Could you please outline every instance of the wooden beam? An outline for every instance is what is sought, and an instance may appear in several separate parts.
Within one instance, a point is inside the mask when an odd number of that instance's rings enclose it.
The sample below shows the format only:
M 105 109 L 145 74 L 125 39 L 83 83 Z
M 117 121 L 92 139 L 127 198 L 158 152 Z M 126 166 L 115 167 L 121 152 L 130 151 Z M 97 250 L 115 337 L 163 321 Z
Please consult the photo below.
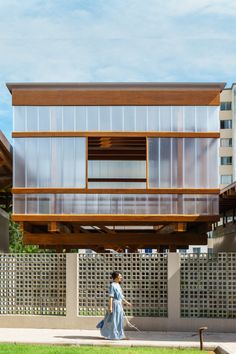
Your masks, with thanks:
M 193 106 L 197 105 L 204 106 L 209 105 L 218 106 L 220 103 L 220 89 L 196 89 L 192 88 L 171 89 L 138 89 L 134 88 L 124 89 L 119 89 L 111 90 L 110 88 L 104 89 L 61 89 L 49 89 L 45 88 L 29 89 L 20 88 L 22 89 L 12 89 L 12 102 L 13 106 L 72 106 L 76 105 L 91 106 L 103 106 L 101 105 L 110 106 L 117 105 L 128 106 L 133 105 L 137 106 L 148 105 L 171 105 L 184 106 L 188 105 Z
M 99 228 L 107 233 L 112 234 L 116 234 L 116 232 L 114 230 L 102 225 L 99 225 Z
M 220 189 L 216 188 L 163 188 L 141 189 L 133 188 L 128 189 L 128 188 L 124 189 L 118 188 L 114 189 L 104 188 L 20 188 L 16 187 L 11 190 L 12 194 L 205 194 L 219 194 Z
M 40 137 L 87 137 L 120 137 L 124 138 L 135 137 L 161 137 L 166 138 L 170 137 L 183 138 L 219 138 L 221 133 L 217 132 L 160 132 L 110 132 L 112 131 L 106 132 L 102 131 L 94 132 L 89 132 L 67 131 L 68 132 L 62 131 L 47 131 L 41 132 L 36 131 L 32 132 L 13 132 L 12 135 L 13 138 Z
M 48 225 L 48 231 L 52 233 L 55 233 L 60 231 L 59 224 L 57 222 L 53 221 L 54 222 L 49 222 Z
M 142 245 L 142 248 L 149 247 L 155 245 L 171 245 L 196 244 L 200 245 L 207 244 L 207 234 L 186 233 L 176 234 L 161 234 L 155 235 L 145 234 L 135 234 L 125 233 L 113 235 L 103 234 L 99 233 L 79 234 L 81 233 L 73 234 L 58 234 L 52 235 L 48 233 L 39 233 L 35 234 L 29 233 L 25 233 L 23 238 L 25 244 L 32 245 L 73 245 L 78 247 L 81 245 L 86 245 L 87 247 L 95 245 L 105 247 L 104 245 L 108 245 L 112 247 L 116 245 L 120 247 L 128 247 L 134 245 Z
M 186 223 L 178 223 L 174 225 L 174 230 L 178 232 L 182 232 L 186 231 L 187 225 Z
M 160 222 L 164 223 L 177 222 L 212 222 L 217 221 L 220 219 L 218 215 L 205 215 L 195 214 L 191 215 L 187 214 L 162 214 L 164 215 L 156 214 L 121 214 L 61 214 L 12 214 L 12 221 L 54 221 L 63 222 L 63 221 L 80 223 L 83 225 L 87 225 L 87 223 L 94 225 L 105 224 L 110 225 L 114 224 L 121 225 L 129 224 L 130 225 L 154 225 L 155 223 L 159 224 Z

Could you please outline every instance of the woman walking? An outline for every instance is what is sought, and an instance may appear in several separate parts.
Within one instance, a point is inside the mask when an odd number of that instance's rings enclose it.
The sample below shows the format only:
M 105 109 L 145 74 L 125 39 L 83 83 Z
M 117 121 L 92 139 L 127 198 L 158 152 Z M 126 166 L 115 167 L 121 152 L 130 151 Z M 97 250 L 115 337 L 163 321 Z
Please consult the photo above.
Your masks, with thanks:
M 113 281 L 110 286 L 109 291 L 109 300 L 108 311 L 105 316 L 103 321 L 100 322 L 97 327 L 101 329 L 101 335 L 108 339 L 126 339 L 124 332 L 124 313 L 122 303 L 123 302 L 130 306 L 132 306 L 124 297 L 120 284 L 122 281 L 122 276 L 120 272 L 114 271 L 111 276 Z

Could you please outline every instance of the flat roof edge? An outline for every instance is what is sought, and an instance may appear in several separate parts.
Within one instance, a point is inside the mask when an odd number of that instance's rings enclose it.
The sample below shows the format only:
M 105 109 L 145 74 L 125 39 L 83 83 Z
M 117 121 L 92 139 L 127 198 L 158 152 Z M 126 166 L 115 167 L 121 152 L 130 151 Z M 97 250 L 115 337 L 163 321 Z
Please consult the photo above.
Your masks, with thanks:
M 186 89 L 191 90 L 217 90 L 222 91 L 227 84 L 224 82 L 215 82 L 205 83 L 201 82 L 197 83 L 191 82 L 183 82 L 179 83 L 173 82 L 112 82 L 105 82 L 87 83 L 83 82 L 61 83 L 45 83 L 5 83 L 8 89 L 12 94 L 12 90 L 16 89 L 19 90 L 23 89 L 26 90 L 40 90 L 44 89 L 51 90 L 59 90 L 63 89 L 76 90 L 182 90 Z

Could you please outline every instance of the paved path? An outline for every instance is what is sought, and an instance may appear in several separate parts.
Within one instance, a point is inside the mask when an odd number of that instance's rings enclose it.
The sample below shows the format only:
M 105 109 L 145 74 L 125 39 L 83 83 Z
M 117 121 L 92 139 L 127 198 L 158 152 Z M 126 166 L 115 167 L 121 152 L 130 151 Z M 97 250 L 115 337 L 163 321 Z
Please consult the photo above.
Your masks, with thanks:
M 0 328 L 0 343 L 24 343 L 47 344 L 56 344 L 61 345 L 65 344 L 78 345 L 95 345 L 130 346 L 141 346 L 164 347 L 199 347 L 199 339 L 197 333 L 187 332 L 126 332 L 127 337 L 129 337 L 129 340 L 116 341 L 106 340 L 101 337 L 98 330 L 81 330 L 47 329 Z M 219 346 L 225 349 L 225 353 L 236 354 L 236 333 L 210 333 L 208 332 L 204 334 L 204 345 L 206 349 L 212 350 Z

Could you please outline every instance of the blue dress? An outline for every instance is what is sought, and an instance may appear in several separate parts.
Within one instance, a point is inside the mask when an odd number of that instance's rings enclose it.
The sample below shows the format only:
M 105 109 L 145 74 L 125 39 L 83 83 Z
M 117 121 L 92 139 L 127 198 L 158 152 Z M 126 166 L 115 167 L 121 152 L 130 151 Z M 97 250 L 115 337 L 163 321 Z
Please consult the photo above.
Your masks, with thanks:
M 122 301 L 124 298 L 120 284 L 115 282 L 112 282 L 109 289 L 109 297 L 113 297 L 113 302 L 112 313 L 107 312 L 105 316 L 103 321 L 102 321 L 96 326 L 101 329 L 100 330 L 102 336 L 108 339 L 121 339 L 125 338 L 124 329 L 124 314 L 122 305 Z

